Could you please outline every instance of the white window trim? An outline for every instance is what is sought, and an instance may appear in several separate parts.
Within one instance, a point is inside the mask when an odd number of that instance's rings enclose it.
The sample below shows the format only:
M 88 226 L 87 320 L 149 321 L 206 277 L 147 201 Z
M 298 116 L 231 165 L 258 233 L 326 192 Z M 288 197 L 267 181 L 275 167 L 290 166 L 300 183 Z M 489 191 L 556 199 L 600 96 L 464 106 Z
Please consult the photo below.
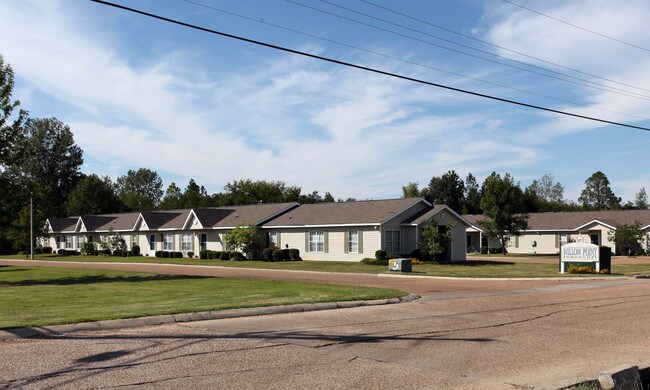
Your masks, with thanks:
M 191 233 L 183 233 L 181 236 L 181 250 L 184 251 L 191 251 L 192 249 L 193 244 L 192 235 Z
M 325 250 L 325 235 L 324 231 L 309 231 L 309 253 L 325 253 L 324 248 Z
M 163 250 L 166 251 L 173 251 L 174 249 L 174 235 L 172 234 L 164 234 L 163 237 Z
M 348 244 L 347 242 L 348 249 L 348 253 L 359 253 L 359 231 L 357 230 L 351 230 L 349 231 L 348 232 Z M 354 236 L 354 241 L 353 239 Z

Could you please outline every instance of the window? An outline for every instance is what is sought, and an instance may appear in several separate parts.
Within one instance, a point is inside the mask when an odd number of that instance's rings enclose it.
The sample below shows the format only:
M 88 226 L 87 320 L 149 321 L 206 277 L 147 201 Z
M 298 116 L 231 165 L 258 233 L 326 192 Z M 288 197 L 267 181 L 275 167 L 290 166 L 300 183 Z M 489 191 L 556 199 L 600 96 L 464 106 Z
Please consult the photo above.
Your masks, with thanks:
M 313 252 L 322 253 L 324 252 L 324 232 L 320 231 L 321 232 L 314 232 L 310 231 L 309 234 L 309 252 Z
M 56 236 L 56 247 L 58 250 L 61 246 L 61 238 L 60 236 Z
M 206 233 L 202 233 L 200 237 L 200 249 L 202 250 L 206 250 L 207 248 L 207 235 Z
M 170 251 L 174 250 L 173 241 L 173 235 L 171 234 L 164 234 L 163 237 L 163 250 L 166 251 Z
M 181 237 L 181 250 L 184 251 L 191 251 L 192 249 L 192 234 L 190 233 L 183 233 Z
M 73 247 L 73 237 L 70 235 L 66 235 L 65 238 L 65 249 L 72 249 Z
M 599 245 L 600 245 L 600 243 L 599 234 L 595 233 L 594 234 L 590 234 L 590 239 L 592 244 Z
M 155 249 L 155 245 L 156 239 L 155 241 L 156 236 L 155 234 L 151 234 L 149 237 L 149 243 L 150 251 L 154 251 Z
M 278 247 L 277 232 L 269 232 L 268 235 L 268 247 Z
M 76 248 L 77 250 L 81 250 L 83 246 L 84 241 L 84 237 L 85 236 L 81 235 L 77 237 Z
M 400 248 L 400 231 L 395 231 L 387 230 L 385 233 L 385 250 L 389 253 L 400 253 L 401 249 Z
M 351 253 L 359 253 L 359 232 L 355 230 L 353 231 L 349 231 L 348 234 L 348 252 Z

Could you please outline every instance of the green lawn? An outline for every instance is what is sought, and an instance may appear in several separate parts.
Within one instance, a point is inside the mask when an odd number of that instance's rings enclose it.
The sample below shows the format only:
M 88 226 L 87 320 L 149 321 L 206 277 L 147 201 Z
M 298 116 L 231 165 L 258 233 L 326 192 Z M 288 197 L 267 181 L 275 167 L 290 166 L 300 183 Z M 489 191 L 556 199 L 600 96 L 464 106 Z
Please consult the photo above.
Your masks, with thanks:
M 73 256 L 37 255 L 36 260 L 78 261 L 95 262 L 137 262 L 235 267 L 248 268 L 279 269 L 354 273 L 370 273 L 374 274 L 387 272 L 387 266 L 379 266 L 365 265 L 355 262 L 311 261 L 284 262 L 244 261 L 202 260 L 194 259 L 167 259 L 151 257 L 129 257 L 91 256 Z M 413 266 L 413 275 L 489 278 L 524 278 L 547 277 L 590 276 L 595 275 L 559 274 L 557 262 L 552 264 L 515 262 L 509 261 L 500 254 L 490 260 L 469 260 L 465 262 L 454 264 L 421 264 Z M 650 264 L 627 265 L 613 263 L 613 275 L 650 274 Z M 27 259 L 23 256 L 0 256 L 0 258 Z
M 131 272 L 37 267 L 0 266 L 0 328 L 49 325 L 154 315 L 288 304 L 389 298 L 402 296 L 406 293 L 397 290 L 301 282 L 252 280 L 190 276 L 163 275 Z

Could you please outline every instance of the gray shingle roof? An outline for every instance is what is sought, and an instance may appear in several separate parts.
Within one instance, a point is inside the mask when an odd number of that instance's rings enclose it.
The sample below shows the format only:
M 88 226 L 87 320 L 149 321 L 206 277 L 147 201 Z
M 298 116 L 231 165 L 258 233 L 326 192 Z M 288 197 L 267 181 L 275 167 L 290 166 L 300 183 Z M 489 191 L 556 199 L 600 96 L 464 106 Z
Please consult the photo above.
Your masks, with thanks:
M 560 212 L 530 213 L 528 221 L 529 231 L 536 230 L 575 230 L 584 225 L 596 220 L 614 227 L 621 224 L 631 224 L 636 221 L 640 222 L 642 227 L 650 226 L 650 209 L 644 210 L 614 210 L 594 211 Z M 482 215 L 464 215 L 463 217 L 475 226 L 481 227 L 477 222 L 484 217 Z
M 226 206 L 211 208 L 194 209 L 195 214 L 204 227 L 224 228 L 229 227 L 233 227 L 239 224 L 252 224 L 257 225 L 284 211 L 292 209 L 298 206 L 298 203 L 292 202 L 287 203 L 265 204 L 242 205 L 236 206 Z
M 337 202 L 313 204 L 304 204 L 264 224 L 264 226 L 296 226 L 313 225 L 320 226 L 324 225 L 355 224 L 361 225 L 366 224 L 377 224 L 395 216 L 406 209 L 424 201 L 422 198 L 410 198 L 406 199 L 372 200 L 371 201 Z
M 73 231 L 78 221 L 78 217 L 68 217 L 66 218 L 49 218 L 48 221 L 53 232 Z

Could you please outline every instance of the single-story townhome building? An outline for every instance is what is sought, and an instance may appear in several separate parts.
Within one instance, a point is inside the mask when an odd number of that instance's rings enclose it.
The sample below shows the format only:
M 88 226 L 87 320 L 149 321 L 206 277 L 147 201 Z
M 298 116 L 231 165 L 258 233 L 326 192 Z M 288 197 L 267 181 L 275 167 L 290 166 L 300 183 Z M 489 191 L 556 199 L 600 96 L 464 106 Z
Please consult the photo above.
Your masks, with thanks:
M 614 254 L 622 253 L 609 238 L 609 233 L 616 230 L 617 225 L 639 222 L 644 235 L 642 246 L 646 251 L 650 251 L 650 209 L 644 210 L 619 210 L 559 212 L 529 213 L 528 228 L 519 236 L 511 237 L 505 245 L 509 253 L 526 253 L 557 254 L 561 245 L 565 243 L 574 242 L 580 235 L 584 241 L 598 245 L 611 247 Z M 463 217 L 472 225 L 466 229 L 466 246 L 476 248 L 501 246 L 497 241 L 487 239 L 480 225 L 480 220 L 485 218 L 481 215 L 464 215 Z
M 465 231 L 470 225 L 465 219 L 444 205 L 432 205 L 422 198 L 398 199 L 325 203 L 300 205 L 295 203 L 242 205 L 163 211 L 156 211 L 48 219 L 46 223 L 47 236 L 39 239 L 39 245 L 60 249 L 80 251 L 84 242 L 107 242 L 111 234 L 120 234 L 125 241 L 128 249 L 136 245 L 140 246 L 142 254 L 152 256 L 158 251 L 197 252 L 206 249 L 220 251 L 225 250 L 222 237 L 239 224 L 253 224 L 259 229 L 263 245 L 281 248 L 297 248 L 305 260 L 358 261 L 367 257 L 374 257 L 377 250 L 384 250 L 393 255 L 403 254 L 408 255 L 419 246 L 421 224 L 432 218 L 443 228 L 452 223 L 452 245 L 446 258 L 451 261 L 461 261 L 466 260 Z

